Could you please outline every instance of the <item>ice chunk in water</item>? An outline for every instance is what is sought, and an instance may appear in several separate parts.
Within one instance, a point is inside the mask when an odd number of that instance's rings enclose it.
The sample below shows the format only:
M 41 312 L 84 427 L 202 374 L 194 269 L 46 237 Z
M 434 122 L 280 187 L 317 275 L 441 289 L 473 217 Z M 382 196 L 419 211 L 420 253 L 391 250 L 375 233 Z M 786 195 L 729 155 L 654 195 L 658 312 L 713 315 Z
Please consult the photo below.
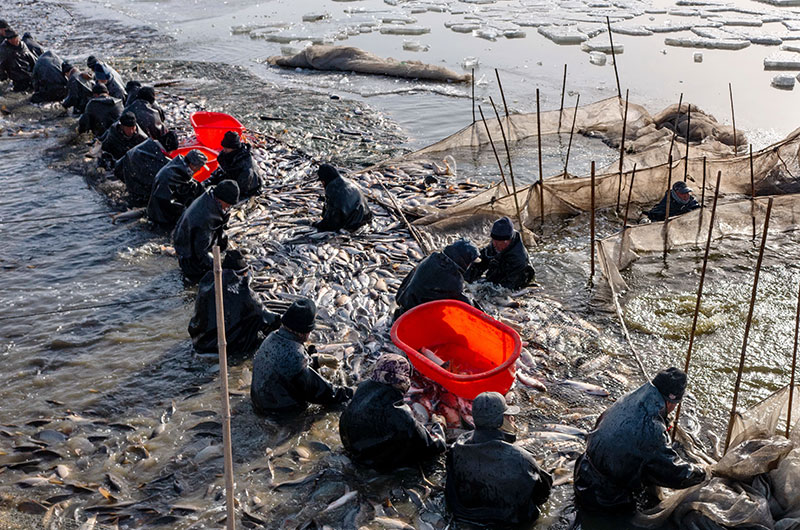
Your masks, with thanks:
M 570 45 L 579 44 L 589 39 L 586 35 L 579 31 L 573 26 L 544 26 L 538 28 L 538 32 L 550 40 L 557 44 Z
M 413 24 L 417 21 L 415 18 L 398 15 L 393 15 L 391 16 L 386 16 L 381 18 L 381 22 L 388 24 Z
M 424 44 L 419 41 L 415 40 L 404 40 L 403 45 L 403 49 L 407 51 L 424 52 L 429 50 L 429 46 Z
M 800 44 L 784 44 L 781 46 L 781 50 L 800 53 Z
M 429 27 L 415 26 L 399 26 L 394 25 L 390 26 L 385 26 L 380 28 L 380 34 L 399 35 L 420 35 L 428 33 L 431 31 Z
M 581 50 L 587 52 L 601 52 L 605 54 L 612 54 L 612 48 L 607 39 L 596 39 L 587 41 L 581 44 Z M 613 48 L 613 52 L 616 54 L 622 54 L 624 51 L 624 47 L 622 44 L 616 43 Z
M 526 38 L 526 32 L 520 29 L 508 29 L 503 32 L 503 35 L 507 38 L 511 39 L 516 38 Z
M 800 53 L 781 52 L 764 59 L 764 70 L 800 70 Z
M 665 44 L 669 46 L 710 49 L 737 50 L 745 48 L 752 44 L 746 40 L 720 39 L 699 38 L 665 38 Z
M 326 19 L 330 17 L 329 13 L 321 12 L 313 13 L 306 14 L 301 17 L 304 22 L 314 22 Z
M 605 66 L 607 59 L 605 53 L 600 52 L 596 51 L 589 52 L 589 59 L 591 64 L 599 66 Z
M 703 62 L 703 53 L 701 52 L 695 52 L 693 55 L 693 59 L 695 63 L 699 63 Z
M 734 18 L 730 17 L 720 17 L 716 20 L 719 20 L 725 26 L 738 26 L 755 27 L 759 27 L 763 25 L 763 21 L 759 18 L 749 17 L 751 18 L 743 17 Z
M 766 35 L 752 35 L 747 37 L 750 42 L 754 44 L 769 46 L 774 46 L 782 44 L 783 40 L 779 37 Z
M 782 74 L 774 76 L 771 83 L 773 87 L 784 89 L 793 89 L 795 82 L 795 76 L 788 74 Z
M 640 25 L 626 24 L 621 24 L 620 23 L 612 25 L 612 32 L 617 33 L 624 35 L 635 36 L 650 36 L 654 33 Z
M 484 28 L 483 27 L 478 29 L 474 30 L 472 34 L 477 37 L 492 41 L 495 41 L 499 35 L 499 32 L 493 28 L 488 27 Z
M 646 29 L 655 33 L 659 33 L 676 32 L 689 30 L 692 28 L 692 24 L 673 24 L 670 20 L 666 20 L 662 25 L 649 25 L 645 26 Z
M 783 24 L 788 30 L 793 31 L 800 31 L 800 20 L 783 20 L 782 22 Z
M 469 70 L 473 68 L 477 68 L 479 64 L 479 59 L 475 57 L 466 57 L 462 62 L 462 67 L 467 70 Z
M 464 23 L 462 24 L 454 24 L 448 27 L 453 31 L 460 33 L 471 33 L 481 27 L 480 24 L 474 23 Z

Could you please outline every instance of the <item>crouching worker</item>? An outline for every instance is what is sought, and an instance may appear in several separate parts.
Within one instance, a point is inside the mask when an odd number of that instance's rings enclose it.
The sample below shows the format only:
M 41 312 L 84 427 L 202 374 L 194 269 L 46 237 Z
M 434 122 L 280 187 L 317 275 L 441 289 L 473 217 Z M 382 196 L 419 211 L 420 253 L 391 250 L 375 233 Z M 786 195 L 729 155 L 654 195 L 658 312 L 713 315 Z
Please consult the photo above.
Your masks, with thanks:
M 156 175 L 147 209 L 148 218 L 154 223 L 165 228 L 173 228 L 186 208 L 203 192 L 202 185 L 193 179 L 193 175 L 204 167 L 207 161 L 206 154 L 194 148 L 185 155 L 178 155 L 162 168 Z
M 496 392 L 484 392 L 475 398 L 472 409 L 475 430 L 461 436 L 449 450 L 446 462 L 446 480 L 445 497 L 448 507 L 456 518 L 469 522 L 496 527 L 517 526 L 534 522 L 539 516 L 539 506 L 548 500 L 552 484 L 551 476 L 539 468 L 532 455 L 523 448 L 513 445 L 515 436 L 501 429 L 507 416 L 519 413 L 518 407 L 509 407 L 502 395 Z
M 99 139 L 120 117 L 123 111 L 122 103 L 120 100 L 110 96 L 105 85 L 97 83 L 92 87 L 92 97 L 87 103 L 84 112 L 81 116 L 78 123 L 78 129 L 79 133 L 84 133 L 90 131 Z
M 446 448 L 443 423 L 435 422 L 430 432 L 415 418 L 409 406 L 403 403 L 403 398 L 410 386 L 411 366 L 406 358 L 395 354 L 383 354 L 376 363 L 370 379 L 359 384 L 355 394 L 340 418 L 339 433 L 344 447 L 357 463 L 383 471 L 388 471 L 401 467 L 414 466 L 419 462 L 444 452 Z
M 174 248 L 178 257 L 179 264 L 187 280 L 192 283 L 197 282 L 209 271 L 213 269 L 212 247 L 218 245 L 223 252 L 227 247 L 228 241 L 224 232 L 229 216 L 229 209 L 238 202 L 238 186 L 234 181 L 226 180 L 199 196 L 183 213 L 178 221 L 173 234 Z
M 263 342 L 256 353 L 253 365 L 253 375 L 251 387 L 251 399 L 256 412 L 262 414 L 290 414 L 302 412 L 311 403 L 326 405 L 333 405 L 343 403 L 352 397 L 353 391 L 350 387 L 335 386 L 322 377 L 316 370 L 319 364 L 317 358 L 311 356 L 305 346 L 311 332 L 315 328 L 316 307 L 313 301 L 306 299 L 299 299 L 292 303 L 282 316 L 280 329 L 271 333 Z
M 31 103 L 41 103 L 46 102 L 61 101 L 67 96 L 68 80 L 64 73 L 65 64 L 55 52 L 51 51 L 47 51 L 38 58 L 33 68 L 32 79 L 34 93 L 31 98 Z
M 446 247 L 440 252 L 435 252 L 425 258 L 406 276 L 398 289 L 395 297 L 398 308 L 394 315 L 395 319 L 411 308 L 430 301 L 446 299 L 459 300 L 469 304 L 470 300 L 463 294 L 464 280 L 463 276 L 465 272 L 478 256 L 478 251 L 476 247 L 466 240 L 459 240 Z
M 670 444 L 667 428 L 667 416 L 682 399 L 686 386 L 686 374 L 677 368 L 669 368 L 658 373 L 653 379 L 620 399 L 599 417 L 594 429 L 587 437 L 586 452 L 577 459 L 574 469 L 574 486 L 577 508 L 590 513 L 627 515 L 636 511 L 638 499 L 643 500 L 644 507 L 651 507 L 658 502 L 656 486 L 681 490 L 703 482 L 706 476 L 703 468 L 683 461 Z
M 692 194 L 692 190 L 688 187 L 684 181 L 679 181 L 674 183 L 671 190 L 667 192 L 659 203 L 649 211 L 644 212 L 647 217 L 653 222 L 664 221 L 666 217 L 666 208 L 668 197 L 670 201 L 670 207 L 669 216 L 672 217 L 682 215 L 700 207 L 700 206 Z
M 487 281 L 510 289 L 519 289 L 529 284 L 535 277 L 534 269 L 530 264 L 528 253 L 522 241 L 521 235 L 514 229 L 512 221 L 507 217 L 503 217 L 494 223 L 491 230 L 491 243 L 480 251 L 480 259 L 472 264 L 466 272 L 465 277 L 468 282 L 475 282 L 484 275 Z
M 151 196 L 155 177 L 162 167 L 168 164 L 170 160 L 166 153 L 176 150 L 178 146 L 177 134 L 170 132 L 160 142 L 149 138 L 128 150 L 122 158 L 118 159 L 114 167 L 114 175 L 125 184 L 129 202 L 134 206 L 146 206 Z
M 342 229 L 353 231 L 370 222 L 373 216 L 365 198 L 359 188 L 349 180 L 342 177 L 336 168 L 328 164 L 322 164 L 318 170 L 318 176 L 325 189 L 325 202 L 321 220 L 312 225 L 320 231 L 335 231 Z
M 280 326 L 280 315 L 268 311 L 250 285 L 249 267 L 241 252 L 237 250 L 227 251 L 222 262 L 222 287 L 225 318 L 225 333 L 229 355 L 240 359 L 252 355 L 261 342 L 260 333 L 266 336 Z M 210 270 L 200 282 L 196 299 L 194 314 L 189 324 L 188 331 L 192 339 L 195 350 L 199 353 L 218 353 L 214 273 Z
M 238 133 L 234 131 L 226 131 L 221 144 L 222 150 L 217 158 L 219 166 L 203 185 L 213 185 L 224 179 L 236 180 L 240 189 L 241 198 L 245 199 L 258 194 L 262 185 L 260 173 L 251 151 L 251 145 L 242 141 Z
M 132 148 L 147 140 L 147 136 L 138 125 L 134 114 L 129 112 L 123 112 L 119 119 L 108 129 L 102 142 L 103 159 L 112 167 L 121 158 Z

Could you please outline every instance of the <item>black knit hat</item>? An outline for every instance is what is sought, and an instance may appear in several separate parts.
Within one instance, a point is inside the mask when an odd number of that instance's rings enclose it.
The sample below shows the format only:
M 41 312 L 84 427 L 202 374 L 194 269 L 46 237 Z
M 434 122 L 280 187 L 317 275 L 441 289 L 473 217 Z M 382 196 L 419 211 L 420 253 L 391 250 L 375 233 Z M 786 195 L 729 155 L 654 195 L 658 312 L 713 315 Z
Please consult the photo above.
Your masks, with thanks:
M 237 182 L 233 180 L 222 180 L 214 189 L 214 196 L 218 199 L 232 205 L 237 203 L 239 199 L 239 193 L 240 191 Z
M 177 134 L 173 129 L 164 135 L 160 141 L 166 151 L 170 152 L 178 149 L 179 143 L 178 139 Z
M 224 135 L 221 145 L 224 148 L 237 149 L 241 147 L 241 140 L 239 134 L 235 131 L 227 131 Z
M 230 269 L 236 271 L 241 271 L 247 269 L 248 264 L 240 250 L 231 250 L 226 253 L 222 263 L 222 269 Z
M 15 37 L 18 37 L 19 35 L 13 28 L 9 27 L 5 29 L 5 38 L 9 40 Z
M 155 103 L 155 89 L 151 86 L 142 86 L 136 94 L 136 99 L 141 99 L 147 102 L 151 103 Z
M 319 166 L 317 173 L 320 180 L 325 184 L 327 184 L 333 180 L 340 177 L 338 170 L 333 166 L 329 164 L 323 164 Z
M 0 19 L 0 29 L 6 29 L 10 27 L 8 23 L 5 19 Z
M 94 67 L 98 62 L 97 58 L 95 56 L 91 55 L 87 58 L 87 59 L 86 63 L 88 68 L 94 69 Z
M 287 328 L 297 333 L 308 333 L 312 331 L 315 326 L 314 322 L 317 310 L 314 302 L 310 299 L 302 298 L 293 302 L 281 317 L 281 323 Z
M 64 61 L 63 63 L 62 61 L 61 71 L 63 75 L 65 75 L 69 73 L 73 69 L 73 65 L 66 61 Z
M 105 95 L 109 94 L 108 88 L 107 88 L 105 84 L 101 83 L 95 83 L 93 87 L 92 88 L 92 94 L 97 95 Z
M 129 111 L 125 112 L 120 116 L 119 121 L 120 124 L 127 127 L 133 127 L 137 125 L 137 122 L 135 114 Z
M 675 403 L 679 402 L 683 397 L 687 383 L 687 375 L 681 370 L 675 367 L 671 367 L 657 373 L 651 382 L 659 391 L 666 400 Z
M 513 237 L 514 229 L 512 221 L 507 217 L 502 217 L 493 224 L 491 231 L 491 238 L 497 240 L 509 240 Z

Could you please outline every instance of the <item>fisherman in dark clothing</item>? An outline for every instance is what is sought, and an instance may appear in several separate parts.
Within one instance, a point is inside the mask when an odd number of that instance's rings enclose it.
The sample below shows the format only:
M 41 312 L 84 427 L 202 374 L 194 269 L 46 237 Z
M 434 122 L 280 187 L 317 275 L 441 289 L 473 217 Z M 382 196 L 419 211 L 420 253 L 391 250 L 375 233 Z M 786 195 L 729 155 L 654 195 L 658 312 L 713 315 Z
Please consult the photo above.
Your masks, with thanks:
M 251 397 L 255 411 L 261 414 L 290 414 L 302 412 L 311 403 L 326 405 L 340 404 L 350 399 L 353 395 L 353 391 L 350 387 L 335 386 L 321 376 L 315 369 L 318 364 L 304 345 L 315 327 L 316 307 L 313 301 L 306 299 L 300 299 L 293 302 L 281 318 L 281 328 L 269 335 L 260 346 L 254 358 Z
M 530 264 L 527 250 L 522 241 L 520 234 L 514 230 L 512 221 L 507 217 L 503 217 L 493 224 L 491 232 L 491 243 L 480 251 L 480 259 L 472 264 L 466 272 L 465 279 L 469 282 L 477 281 L 485 272 L 487 281 L 511 289 L 518 289 L 527 285 L 534 279 L 535 275 L 534 269 Z
M 366 200 L 358 186 L 341 176 L 336 168 L 328 164 L 322 164 L 318 170 L 318 176 L 325 188 L 325 202 L 321 220 L 312 225 L 320 231 L 336 231 L 343 228 L 350 231 L 354 231 L 372 220 L 372 215 Z
M 227 251 L 222 263 L 222 280 L 223 304 L 225 316 L 225 333 L 228 355 L 240 358 L 251 355 L 261 343 L 260 333 L 266 336 L 280 326 L 280 315 L 271 312 L 264 307 L 259 297 L 250 286 L 249 267 L 241 252 L 237 250 Z M 213 271 L 209 271 L 200 282 L 196 298 L 194 314 L 188 326 L 188 330 L 196 351 L 200 353 L 218 353 L 218 345 L 214 276 Z
M 217 159 L 219 166 L 204 183 L 204 185 L 213 185 L 224 179 L 236 180 L 239 185 L 242 199 L 246 199 L 259 193 L 262 185 L 259 169 L 252 155 L 250 144 L 241 141 L 239 134 L 233 130 L 225 133 L 221 145 L 222 149 Z
M 44 49 L 42 45 L 36 40 L 32 36 L 28 31 L 22 35 L 22 40 L 27 46 L 37 59 L 44 54 Z
M 667 197 L 670 197 L 670 207 L 669 216 L 673 217 L 681 215 L 701 207 L 691 193 L 692 191 L 683 180 L 674 183 L 671 190 L 667 192 L 659 203 L 649 211 L 644 212 L 647 217 L 652 221 L 664 221 L 666 216 L 666 205 Z
M 67 95 L 67 89 L 68 81 L 63 72 L 65 64 L 71 68 L 68 63 L 64 63 L 60 57 L 53 51 L 48 51 L 38 57 L 33 69 L 32 78 L 34 93 L 31 99 L 31 103 L 37 103 L 57 101 L 63 100 Z
M 170 228 L 174 226 L 186 208 L 203 192 L 203 188 L 197 181 L 193 179 L 193 175 L 204 167 L 207 161 L 206 155 L 199 150 L 193 149 L 185 155 L 178 155 L 157 172 L 147 208 L 148 219 L 153 222 L 163 227 Z
M 125 108 L 125 111 L 134 113 L 141 128 L 149 137 L 157 140 L 162 138 L 169 131 L 163 122 L 164 118 L 164 111 L 159 107 L 155 106 L 155 92 L 152 86 L 143 86 L 137 92 L 137 98 Z
M 109 128 L 102 142 L 102 149 L 104 158 L 108 158 L 112 165 L 121 158 L 132 148 L 147 140 L 147 137 L 138 125 L 136 119 L 135 115 L 129 112 L 123 112 L 118 121 Z
M 110 127 L 120 118 L 123 110 L 122 104 L 120 100 L 110 96 L 105 85 L 96 83 L 92 89 L 92 98 L 87 104 L 85 110 L 78 123 L 78 132 L 83 133 L 90 131 L 94 133 L 95 137 L 102 137 L 106 130 Z
M 222 251 L 226 250 L 228 242 L 224 232 L 229 217 L 228 210 L 238 202 L 238 186 L 235 181 L 226 180 L 199 196 L 183 213 L 178 221 L 173 235 L 174 247 L 178 257 L 179 264 L 186 278 L 191 282 L 198 282 L 214 266 L 211 253 L 213 245 L 218 245 Z
M 444 248 L 443 252 L 435 252 L 425 258 L 406 276 L 398 289 L 395 297 L 398 308 L 394 315 L 395 319 L 408 310 L 418 305 L 431 301 L 445 299 L 459 300 L 469 304 L 470 300 L 463 294 L 464 279 L 463 275 L 478 256 L 478 251 L 476 247 L 466 240 L 459 240 Z
M 6 40 L 0 44 L 0 79 L 8 79 L 13 81 L 13 91 L 26 91 L 32 89 L 33 71 L 36 61 L 36 57 L 22 41 L 14 29 L 9 28 L 5 30 Z
M 127 99 L 127 95 L 123 87 L 124 83 L 122 77 L 114 68 L 103 62 L 98 60 L 93 56 L 87 57 L 87 66 L 93 71 L 96 81 L 107 86 L 110 95 L 120 100 L 124 103 Z
M 669 368 L 658 373 L 653 379 L 620 399 L 599 417 L 593 431 L 587 436 L 586 452 L 577 459 L 574 469 L 574 485 L 576 504 L 580 509 L 601 514 L 632 514 L 637 509 L 636 498 L 644 496 L 650 507 L 658 502 L 656 486 L 678 489 L 688 488 L 704 481 L 707 476 L 703 468 L 683 461 L 670 444 L 667 426 L 667 416 L 682 399 L 686 386 L 686 374 L 677 368 Z
M 383 354 L 376 363 L 370 379 L 359 384 L 355 394 L 340 418 L 339 431 L 343 446 L 356 462 L 382 471 L 389 471 L 396 468 L 412 466 L 433 456 L 443 453 L 446 449 L 444 428 L 442 422 L 435 422 L 430 433 L 414 416 L 409 406 L 403 403 L 403 398 L 410 386 L 411 366 L 406 358 L 395 354 Z
M 125 87 L 125 91 L 127 94 L 127 98 L 125 102 L 125 106 L 127 107 L 137 99 L 138 92 L 142 85 L 140 81 L 135 80 L 131 80 L 126 83 Z
M 447 454 L 445 498 L 448 508 L 457 519 L 497 528 L 533 523 L 540 515 L 539 506 L 547 501 L 552 487 L 552 478 L 548 473 L 540 469 L 532 455 L 523 448 L 513 445 L 516 436 L 501 430 L 506 416 L 518 413 L 520 409 L 515 406 L 509 407 L 502 395 L 496 392 L 484 392 L 475 398 L 472 409 L 475 430 L 462 435 L 451 447 Z
M 62 64 L 62 73 L 68 78 L 67 87 L 67 96 L 62 102 L 62 106 L 67 109 L 73 107 L 73 114 L 78 115 L 83 113 L 88 102 L 91 98 L 92 94 L 92 87 L 91 76 L 87 73 L 81 72 L 69 63 Z
M 152 139 L 148 139 L 132 148 L 121 158 L 115 163 L 114 175 L 125 184 L 128 194 L 130 203 L 134 206 L 146 206 L 150 198 L 156 173 L 170 161 L 166 154 L 177 149 L 178 145 L 177 135 L 173 132 L 169 132 L 160 142 Z

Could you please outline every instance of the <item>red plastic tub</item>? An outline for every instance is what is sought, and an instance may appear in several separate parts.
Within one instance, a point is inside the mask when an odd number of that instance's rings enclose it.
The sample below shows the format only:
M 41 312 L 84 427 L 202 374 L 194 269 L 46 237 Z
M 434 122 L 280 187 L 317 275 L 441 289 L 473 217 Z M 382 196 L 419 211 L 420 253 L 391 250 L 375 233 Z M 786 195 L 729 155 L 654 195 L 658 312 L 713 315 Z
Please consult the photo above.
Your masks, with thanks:
M 190 121 L 199 142 L 205 146 L 215 150 L 220 150 L 223 137 L 227 131 L 236 131 L 241 137 L 245 130 L 244 126 L 235 118 L 225 113 L 211 112 L 195 112 L 190 116 Z
M 202 182 L 210 177 L 211 173 L 218 168 L 217 156 L 219 155 L 218 151 L 213 150 L 201 145 L 189 145 L 180 147 L 174 151 L 168 153 L 169 158 L 174 158 L 179 155 L 185 155 L 192 150 L 196 149 L 204 153 L 208 159 L 205 168 L 198 171 L 193 175 L 193 179 L 199 182 Z
M 426 303 L 407 311 L 396 321 L 391 330 L 392 342 L 406 353 L 411 363 L 417 371 L 460 397 L 471 400 L 484 391 L 507 393 L 514 381 L 517 361 L 521 350 L 521 339 L 516 331 L 463 302 L 452 300 L 439 300 Z M 422 353 L 421 348 L 427 348 L 446 363 L 442 368 Z

